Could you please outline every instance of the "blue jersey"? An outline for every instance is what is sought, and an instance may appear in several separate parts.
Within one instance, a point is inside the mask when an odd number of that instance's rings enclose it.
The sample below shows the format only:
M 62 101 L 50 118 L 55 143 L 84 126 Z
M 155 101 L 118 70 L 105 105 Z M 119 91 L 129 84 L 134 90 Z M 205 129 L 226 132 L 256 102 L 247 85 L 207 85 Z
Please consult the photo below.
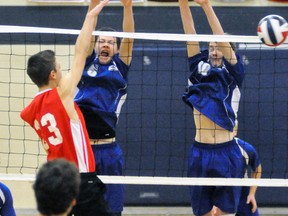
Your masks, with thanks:
M 84 116 L 86 123 L 86 125 L 90 139 L 99 139 L 115 137 L 115 129 L 122 106 L 125 101 L 127 93 L 127 77 L 129 69 L 129 66 L 122 62 L 118 54 L 114 55 L 112 59 L 108 64 L 102 65 L 97 57 L 95 51 L 91 56 L 87 58 L 86 63 L 82 77 L 78 85 L 78 92 L 75 98 L 75 101 L 80 108 Z
M 206 50 L 188 59 L 189 61 L 190 72 L 192 72 L 191 76 L 189 77 L 187 89 L 183 96 L 184 102 L 193 108 L 193 107 L 203 114 L 218 125 L 226 130 L 233 131 L 237 117 L 237 113 L 241 94 L 240 91 L 244 77 L 244 66 L 241 61 L 239 55 L 236 55 L 238 63 L 232 66 L 224 57 L 222 67 L 212 67 L 209 62 L 208 58 L 209 52 Z
M 246 176 L 247 178 L 248 169 L 251 169 L 254 173 L 260 164 L 260 160 L 257 152 L 254 147 L 250 144 L 238 138 L 235 138 L 236 141 L 241 148 L 242 149 L 242 153 L 245 158 L 247 167 Z M 259 215 L 258 208 L 254 214 L 251 210 L 252 206 L 252 205 L 246 203 L 247 197 L 249 193 L 250 189 L 250 187 L 242 187 L 242 190 L 238 208 L 237 211 L 237 215 L 242 216 L 257 216 Z
M 15 211 L 13 205 L 13 199 L 10 191 L 8 187 L 2 183 L 0 181 L 0 215 L 5 216 L 16 216 Z

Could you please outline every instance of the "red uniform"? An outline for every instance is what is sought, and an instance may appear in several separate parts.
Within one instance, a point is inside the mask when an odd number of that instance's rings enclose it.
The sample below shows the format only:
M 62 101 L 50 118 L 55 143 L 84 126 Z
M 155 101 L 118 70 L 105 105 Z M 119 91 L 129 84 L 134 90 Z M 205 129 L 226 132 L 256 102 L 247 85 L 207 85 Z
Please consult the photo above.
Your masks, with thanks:
M 28 123 L 35 130 L 42 141 L 44 147 L 47 152 L 47 160 L 52 160 L 56 158 L 64 158 L 75 163 L 78 167 L 80 172 L 95 172 L 95 162 L 93 153 L 90 145 L 89 138 L 83 116 L 77 104 L 75 102 L 75 107 L 80 121 L 71 120 L 68 115 L 63 105 L 56 88 L 37 93 L 33 100 L 21 113 L 21 118 Z

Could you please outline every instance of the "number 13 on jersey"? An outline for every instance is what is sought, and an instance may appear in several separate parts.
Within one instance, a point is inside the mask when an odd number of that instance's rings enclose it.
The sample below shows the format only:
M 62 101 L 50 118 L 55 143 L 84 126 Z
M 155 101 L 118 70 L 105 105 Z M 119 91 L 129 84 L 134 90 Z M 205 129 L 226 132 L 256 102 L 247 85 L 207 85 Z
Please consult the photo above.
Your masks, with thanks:
M 55 146 L 61 144 L 63 141 L 62 135 L 61 134 L 59 128 L 57 128 L 57 123 L 55 117 L 50 113 L 44 114 L 41 118 L 40 122 L 42 127 L 48 126 L 47 127 L 48 131 L 52 134 L 48 138 L 49 143 Z M 38 121 L 35 119 L 34 123 L 34 127 L 37 131 L 40 129 L 40 125 Z M 47 150 L 49 149 L 46 149 L 49 146 L 44 146 L 45 149 Z M 45 143 L 44 141 L 43 145 Z

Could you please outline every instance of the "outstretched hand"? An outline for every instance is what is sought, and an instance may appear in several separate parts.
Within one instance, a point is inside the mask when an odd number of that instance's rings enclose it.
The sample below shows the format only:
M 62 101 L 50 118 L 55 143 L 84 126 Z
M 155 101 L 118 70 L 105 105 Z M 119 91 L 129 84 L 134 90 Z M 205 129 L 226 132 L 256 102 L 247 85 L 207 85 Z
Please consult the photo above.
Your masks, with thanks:
M 108 4 L 109 0 L 104 0 L 101 2 L 94 8 L 90 11 L 89 11 L 88 15 L 94 16 L 98 16 L 102 10 L 104 6 Z
M 132 6 L 132 0 L 120 0 L 124 7 L 125 6 L 127 7 Z
M 99 4 L 100 2 L 100 0 L 90 0 L 90 3 L 95 3 Z
M 210 3 L 210 0 L 194 0 L 194 2 L 200 5 L 204 5 L 205 4 Z

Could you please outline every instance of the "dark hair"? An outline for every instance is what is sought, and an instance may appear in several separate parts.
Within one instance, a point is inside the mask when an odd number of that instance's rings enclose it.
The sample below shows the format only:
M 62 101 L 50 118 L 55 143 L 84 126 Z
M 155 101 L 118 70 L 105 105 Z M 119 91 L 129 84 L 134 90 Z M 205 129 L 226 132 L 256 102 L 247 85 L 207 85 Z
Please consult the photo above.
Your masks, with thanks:
M 46 50 L 38 53 L 30 57 L 28 61 L 27 72 L 28 75 L 35 84 L 39 87 L 41 87 L 48 84 L 49 82 L 49 76 L 52 70 L 56 70 L 56 63 L 55 52 L 51 50 Z
M 100 31 L 105 31 L 116 32 L 116 30 L 112 28 L 108 27 L 103 27 L 97 30 Z M 116 36 L 117 49 L 119 49 L 121 44 L 121 38 L 117 37 Z M 95 40 L 96 42 L 99 36 L 97 34 L 95 37 Z
M 80 175 L 78 170 L 76 166 L 72 163 L 64 159 L 57 159 L 50 161 L 46 162 L 40 169 L 36 177 L 35 182 L 33 186 L 37 203 L 37 208 L 40 213 L 44 215 L 62 214 L 66 212 L 71 205 L 72 201 L 76 198 L 79 192 L 80 184 Z
M 237 48 L 236 43 L 232 42 L 229 42 L 231 47 L 234 52 L 238 51 L 237 50 Z

